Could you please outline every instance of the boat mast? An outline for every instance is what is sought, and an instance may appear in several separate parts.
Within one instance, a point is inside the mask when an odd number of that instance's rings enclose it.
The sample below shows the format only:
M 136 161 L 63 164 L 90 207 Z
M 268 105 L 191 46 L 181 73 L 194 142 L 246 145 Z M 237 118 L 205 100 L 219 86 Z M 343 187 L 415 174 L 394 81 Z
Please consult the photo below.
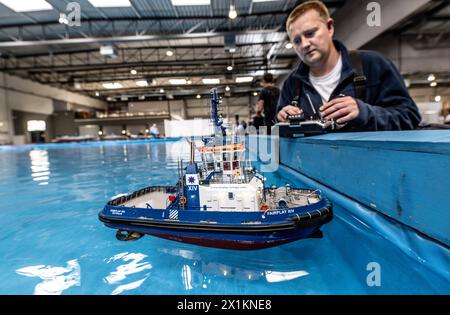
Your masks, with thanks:
M 195 152 L 194 141 L 193 137 L 191 137 L 190 146 L 190 164 L 193 164 L 194 162 L 195 156 Z
M 212 88 L 211 91 L 211 119 L 214 125 L 214 131 L 215 135 L 219 135 L 219 131 L 221 132 L 223 145 L 227 144 L 226 143 L 226 129 L 223 125 L 223 120 L 219 112 L 220 108 L 219 108 L 221 101 L 218 96 L 216 88 Z

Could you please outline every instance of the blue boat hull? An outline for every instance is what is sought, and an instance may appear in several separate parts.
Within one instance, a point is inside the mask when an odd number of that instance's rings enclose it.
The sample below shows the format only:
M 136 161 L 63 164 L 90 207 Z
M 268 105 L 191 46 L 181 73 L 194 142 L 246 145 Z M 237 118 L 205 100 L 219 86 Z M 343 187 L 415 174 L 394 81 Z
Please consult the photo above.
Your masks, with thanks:
M 202 246 L 226 249 L 245 250 L 250 250 L 267 248 L 275 246 L 305 238 L 316 237 L 321 237 L 320 227 L 316 227 L 299 229 L 295 229 L 284 231 L 261 233 L 250 234 L 199 232 L 182 231 L 167 229 L 142 227 L 136 226 L 130 226 L 130 224 L 120 224 L 104 223 L 110 228 L 122 231 L 137 232 L 154 236 L 161 238 L 179 242 Z
M 99 219 L 108 227 L 120 231 L 137 232 L 175 241 L 203 246 L 228 249 L 251 250 L 271 247 L 305 238 L 321 236 L 320 227 L 332 219 L 332 206 L 327 197 L 323 196 L 320 201 L 313 204 L 291 208 L 277 209 L 262 211 L 247 211 L 231 212 L 171 209 L 147 209 L 121 206 L 121 200 L 111 200 L 99 214 Z M 172 190 L 174 187 L 157 187 L 163 190 Z

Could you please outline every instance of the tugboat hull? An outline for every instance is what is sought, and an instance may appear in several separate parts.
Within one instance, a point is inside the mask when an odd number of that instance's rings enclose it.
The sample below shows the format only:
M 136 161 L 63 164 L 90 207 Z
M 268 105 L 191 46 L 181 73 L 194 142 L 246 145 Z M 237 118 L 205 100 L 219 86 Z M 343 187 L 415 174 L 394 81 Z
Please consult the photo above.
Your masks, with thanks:
M 251 250 L 271 247 L 305 238 L 316 237 L 320 234 L 320 227 L 332 219 L 332 206 L 326 197 L 320 195 L 320 201 L 311 204 L 293 208 L 275 209 L 263 211 L 211 211 L 193 210 L 140 208 L 123 206 L 118 199 L 110 201 L 99 214 L 99 218 L 106 226 L 119 231 L 137 232 L 175 241 L 203 246 L 227 249 L 246 250 Z M 144 191 L 156 190 L 173 192 L 174 187 L 148 187 Z M 131 197 L 138 198 L 139 193 L 135 193 L 129 197 L 120 197 L 124 200 Z
M 253 237 L 246 235 L 231 235 L 205 233 L 203 234 L 192 234 L 187 232 L 179 233 L 171 231 L 154 230 L 138 228 L 132 228 L 125 226 L 112 225 L 105 224 L 108 226 L 120 230 L 126 230 L 130 232 L 137 232 L 173 241 L 200 246 L 224 249 L 241 250 L 254 250 L 268 248 L 276 246 L 306 238 L 313 238 L 322 237 L 319 228 L 315 228 L 305 229 L 291 233 L 274 233 L 270 235 L 258 235 Z

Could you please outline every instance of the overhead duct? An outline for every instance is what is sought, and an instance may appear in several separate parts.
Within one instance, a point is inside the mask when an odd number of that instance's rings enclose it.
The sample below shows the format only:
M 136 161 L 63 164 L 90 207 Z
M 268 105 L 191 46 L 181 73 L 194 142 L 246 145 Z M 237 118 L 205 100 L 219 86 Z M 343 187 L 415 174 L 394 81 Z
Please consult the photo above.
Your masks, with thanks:
M 224 47 L 226 52 L 234 53 L 236 50 L 236 34 L 232 33 L 234 34 L 228 34 L 224 35 Z

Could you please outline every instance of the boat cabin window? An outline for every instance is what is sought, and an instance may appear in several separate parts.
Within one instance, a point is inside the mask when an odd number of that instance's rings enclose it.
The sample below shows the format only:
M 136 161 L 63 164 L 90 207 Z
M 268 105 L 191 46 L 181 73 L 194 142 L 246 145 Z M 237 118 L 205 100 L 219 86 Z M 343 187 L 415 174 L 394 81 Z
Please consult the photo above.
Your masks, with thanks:
M 205 154 L 206 160 L 207 162 L 211 162 L 214 161 L 214 160 L 212 152 L 207 153 Z
M 214 160 L 217 161 L 221 161 L 223 160 L 222 155 L 220 152 L 216 152 L 214 155 Z
M 233 200 L 234 198 L 234 193 L 232 192 L 228 192 L 228 198 L 229 200 Z
M 226 161 L 230 161 L 232 158 L 232 154 L 230 153 L 224 153 L 223 156 L 223 160 Z
M 224 162 L 223 165 L 223 169 L 226 170 L 230 170 L 230 163 L 228 162 Z

